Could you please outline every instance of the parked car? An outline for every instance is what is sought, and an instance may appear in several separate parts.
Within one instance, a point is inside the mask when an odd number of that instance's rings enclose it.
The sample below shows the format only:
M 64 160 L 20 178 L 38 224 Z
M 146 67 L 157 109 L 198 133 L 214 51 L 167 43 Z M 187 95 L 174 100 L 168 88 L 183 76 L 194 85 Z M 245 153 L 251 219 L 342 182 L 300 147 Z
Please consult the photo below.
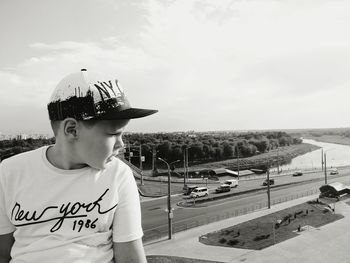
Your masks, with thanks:
M 263 186 L 267 186 L 268 184 L 268 180 L 269 182 L 270 185 L 274 185 L 274 179 L 268 179 L 270 180 L 266 179 L 263 181 Z
M 207 196 L 209 195 L 209 192 L 207 187 L 198 187 L 192 191 L 190 195 L 191 198 L 195 198 Z
M 300 171 L 295 171 L 293 174 L 293 176 L 301 176 L 304 174 Z
M 338 170 L 336 169 L 338 168 L 333 168 L 332 170 L 331 168 L 330 175 L 334 175 L 339 174 Z
M 183 187 L 183 193 L 184 195 L 188 195 L 195 189 L 199 187 L 195 185 L 194 185 L 187 185 Z
M 231 189 L 230 185 L 226 184 L 224 184 L 220 185 L 220 186 L 216 188 L 215 192 L 218 193 L 229 192 Z
M 223 183 L 229 185 L 231 188 L 239 186 L 238 185 L 238 180 L 234 179 L 231 179 L 227 180 Z

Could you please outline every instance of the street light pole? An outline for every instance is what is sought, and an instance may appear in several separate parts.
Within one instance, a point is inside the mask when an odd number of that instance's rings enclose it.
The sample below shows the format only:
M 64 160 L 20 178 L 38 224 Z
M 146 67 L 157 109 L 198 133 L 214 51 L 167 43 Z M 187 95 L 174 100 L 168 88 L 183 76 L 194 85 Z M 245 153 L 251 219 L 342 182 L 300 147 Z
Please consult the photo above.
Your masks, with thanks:
M 327 169 L 326 164 L 327 166 L 326 161 L 326 151 L 324 154 L 324 168 L 325 180 L 325 184 L 327 184 Z
M 142 157 L 142 146 L 140 143 L 139 150 L 139 159 L 140 171 L 141 181 L 141 185 L 144 185 L 143 180 L 143 173 L 142 160 L 143 162 Z
M 183 173 L 184 179 L 184 188 L 186 185 L 186 150 L 187 146 L 186 146 L 184 147 L 183 148 L 183 153 L 184 161 L 183 159 L 184 167 L 184 175 Z
M 326 153 L 331 150 L 334 150 L 334 148 L 330 148 L 332 149 L 326 149 L 328 150 L 324 151 L 323 162 L 324 160 L 324 170 L 325 180 L 325 184 L 327 184 L 327 160 Z
M 159 160 L 163 162 L 167 165 L 168 173 L 168 196 L 167 200 L 168 218 L 168 238 L 171 239 L 172 237 L 172 221 L 173 215 L 171 205 L 171 182 L 170 165 L 172 164 L 180 161 L 181 160 L 177 160 L 171 163 L 170 164 L 163 159 L 159 157 L 158 158 Z
M 239 179 L 240 174 L 239 159 L 239 151 L 238 142 L 237 145 L 237 179 Z
M 280 174 L 280 170 L 279 157 L 279 147 L 277 147 L 277 174 Z
M 186 145 L 186 176 L 188 181 L 189 172 L 188 161 L 188 149 L 189 149 Z
M 270 167 L 269 160 L 268 160 L 267 175 L 267 188 L 268 204 L 268 209 L 272 208 L 271 207 L 270 200 L 270 176 L 269 178 L 270 172 Z

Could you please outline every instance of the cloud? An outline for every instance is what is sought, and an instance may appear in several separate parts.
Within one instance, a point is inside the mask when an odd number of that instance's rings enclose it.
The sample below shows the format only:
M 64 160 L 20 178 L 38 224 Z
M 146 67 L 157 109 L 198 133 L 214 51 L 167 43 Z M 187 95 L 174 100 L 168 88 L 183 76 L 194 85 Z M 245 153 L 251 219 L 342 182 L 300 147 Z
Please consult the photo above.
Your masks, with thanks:
M 75 41 L 37 42 L 30 45 L 37 55 L 14 65 L 11 71 L 3 69 L 0 73 L 0 79 L 10 87 L 9 91 L 0 90 L 0 94 L 10 103 L 13 97 L 20 98 L 23 103 L 44 109 L 46 102 L 57 82 L 64 76 L 83 67 L 101 74 L 117 74 L 133 105 L 159 109 L 160 113 L 148 119 L 130 125 L 132 129 L 140 131 L 145 127 L 151 131 L 163 130 L 224 129 L 289 127 L 293 127 L 292 119 L 300 126 L 324 126 L 325 104 L 332 114 L 345 114 L 345 100 L 350 94 L 346 88 L 349 83 L 347 71 L 349 58 L 350 35 L 346 34 L 350 18 L 347 11 L 350 6 L 346 1 L 311 1 L 305 2 L 267 0 L 263 1 L 151 1 L 113 6 L 117 11 L 125 10 L 141 17 L 136 27 L 126 26 L 131 31 L 107 35 L 103 38 Z M 329 122 L 330 126 L 340 124 L 338 120 Z M 127 23 L 128 19 L 125 14 L 122 20 Z M 267 118 L 260 118 L 263 113 Z

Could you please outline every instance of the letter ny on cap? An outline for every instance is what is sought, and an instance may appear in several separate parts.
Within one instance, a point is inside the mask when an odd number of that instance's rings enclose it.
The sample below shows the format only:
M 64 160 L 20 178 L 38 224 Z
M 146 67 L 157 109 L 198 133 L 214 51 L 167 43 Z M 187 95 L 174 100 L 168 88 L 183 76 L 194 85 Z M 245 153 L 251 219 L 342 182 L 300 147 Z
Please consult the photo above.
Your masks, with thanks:
M 156 110 L 136 108 L 132 108 L 123 91 L 117 79 L 106 79 L 90 80 L 86 69 L 82 69 L 80 72 L 74 73 L 67 76 L 60 81 L 56 87 L 50 99 L 48 106 L 49 118 L 54 121 L 63 120 L 70 117 L 79 120 L 89 120 L 93 119 L 102 120 L 130 119 L 144 117 L 155 113 L 158 111 Z

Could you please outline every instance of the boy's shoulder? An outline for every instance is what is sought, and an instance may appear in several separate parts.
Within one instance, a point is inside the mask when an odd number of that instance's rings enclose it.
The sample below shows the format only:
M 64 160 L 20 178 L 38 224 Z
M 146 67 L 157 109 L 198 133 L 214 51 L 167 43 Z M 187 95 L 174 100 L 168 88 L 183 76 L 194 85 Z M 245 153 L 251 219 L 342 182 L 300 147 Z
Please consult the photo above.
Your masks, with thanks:
M 118 157 L 114 157 L 112 163 L 111 161 L 111 166 L 116 169 L 120 171 L 125 171 L 123 172 L 129 171 L 127 172 L 132 172 L 132 171 L 129 165 L 126 164 L 122 159 Z
M 130 178 L 134 178 L 134 174 L 132 168 L 125 162 L 127 161 L 123 161 L 122 158 L 116 157 L 114 157 L 112 162 L 109 165 L 105 172 L 113 174 L 117 177 L 117 179 L 122 181 L 130 177 Z
M 32 162 L 33 160 L 41 157 L 43 149 L 48 146 L 44 146 L 42 147 L 25 152 L 20 153 L 6 159 L 1 162 L 1 165 L 4 167 L 14 167 L 22 165 L 28 162 Z

